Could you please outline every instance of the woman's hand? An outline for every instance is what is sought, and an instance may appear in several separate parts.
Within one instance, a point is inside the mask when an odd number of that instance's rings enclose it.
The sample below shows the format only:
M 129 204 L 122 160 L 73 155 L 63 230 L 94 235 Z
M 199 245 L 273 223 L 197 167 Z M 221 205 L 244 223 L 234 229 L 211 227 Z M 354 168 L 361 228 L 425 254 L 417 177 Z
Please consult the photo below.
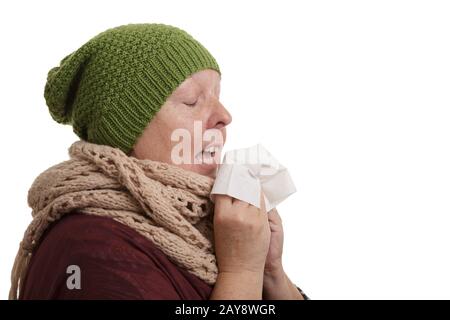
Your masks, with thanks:
M 265 265 L 263 281 L 263 298 L 269 300 L 284 299 L 286 300 L 291 299 L 302 300 L 303 296 L 299 292 L 296 286 L 291 282 L 289 278 L 285 273 L 282 264 L 282 259 L 284 235 L 281 217 L 278 213 L 277 209 L 274 208 L 268 212 L 268 217 L 271 233 L 270 243 Z
M 215 195 L 215 202 L 214 225 L 216 254 L 219 272 L 240 272 L 244 271 L 255 272 L 263 272 L 269 248 L 270 238 L 271 233 L 262 195 L 261 193 L 261 209 L 245 202 L 226 195 Z
M 265 267 L 265 273 L 272 272 L 282 267 L 282 259 L 283 247 L 284 235 L 281 217 L 280 216 L 276 208 L 274 208 L 268 212 L 268 219 L 271 232 L 270 243 L 268 253 L 266 258 Z
M 210 299 L 261 299 L 265 264 L 268 253 L 271 234 L 263 197 L 261 192 L 261 209 L 240 200 L 224 195 L 215 195 L 214 228 L 214 242 L 219 274 Z

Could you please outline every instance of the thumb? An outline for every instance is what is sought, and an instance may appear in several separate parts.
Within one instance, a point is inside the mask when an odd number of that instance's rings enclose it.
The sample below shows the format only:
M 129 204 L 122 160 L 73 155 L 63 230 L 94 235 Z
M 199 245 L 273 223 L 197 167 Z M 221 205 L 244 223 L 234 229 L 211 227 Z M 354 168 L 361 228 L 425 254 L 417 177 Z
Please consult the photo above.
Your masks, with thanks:
M 260 194 L 260 212 L 267 214 L 265 213 L 267 213 L 266 209 L 265 202 L 264 194 L 262 189 L 261 187 Z

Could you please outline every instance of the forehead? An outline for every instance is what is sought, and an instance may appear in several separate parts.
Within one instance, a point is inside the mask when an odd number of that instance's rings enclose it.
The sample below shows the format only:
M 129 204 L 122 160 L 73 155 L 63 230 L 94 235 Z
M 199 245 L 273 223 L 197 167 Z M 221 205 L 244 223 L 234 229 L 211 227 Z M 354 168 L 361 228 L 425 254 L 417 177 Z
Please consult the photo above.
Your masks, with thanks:
M 209 69 L 205 69 L 207 70 L 202 70 L 193 74 L 182 82 L 177 89 L 177 91 L 182 92 L 187 90 L 198 89 L 205 89 L 207 90 L 211 88 L 214 89 L 220 87 L 220 75 L 217 71 Z

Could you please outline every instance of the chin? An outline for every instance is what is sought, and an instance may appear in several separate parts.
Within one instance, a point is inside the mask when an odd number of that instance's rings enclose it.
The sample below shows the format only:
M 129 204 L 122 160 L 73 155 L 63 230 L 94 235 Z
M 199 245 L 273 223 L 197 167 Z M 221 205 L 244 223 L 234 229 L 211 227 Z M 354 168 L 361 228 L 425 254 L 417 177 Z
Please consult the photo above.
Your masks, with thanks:
M 187 168 L 186 169 L 211 178 L 215 178 L 216 176 L 218 165 L 218 164 L 213 163 L 215 164 L 202 164 L 192 165 Z
M 209 173 L 208 172 L 207 176 L 214 179 L 216 178 L 217 170 L 215 169 L 213 170 Z

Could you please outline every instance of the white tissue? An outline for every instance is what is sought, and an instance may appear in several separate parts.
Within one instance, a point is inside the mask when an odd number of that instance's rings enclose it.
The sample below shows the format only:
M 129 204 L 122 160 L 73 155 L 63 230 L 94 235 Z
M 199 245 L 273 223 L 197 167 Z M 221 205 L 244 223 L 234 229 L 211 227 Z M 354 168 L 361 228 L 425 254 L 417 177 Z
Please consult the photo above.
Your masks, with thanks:
M 211 200 L 214 201 L 213 194 L 226 194 L 237 199 L 244 201 L 260 208 L 260 192 L 262 191 L 264 196 L 266 211 L 268 212 L 296 191 L 296 189 L 287 169 L 276 160 L 260 143 L 249 148 L 232 150 L 225 153 L 224 158 L 216 174 L 216 178 L 210 196 Z

